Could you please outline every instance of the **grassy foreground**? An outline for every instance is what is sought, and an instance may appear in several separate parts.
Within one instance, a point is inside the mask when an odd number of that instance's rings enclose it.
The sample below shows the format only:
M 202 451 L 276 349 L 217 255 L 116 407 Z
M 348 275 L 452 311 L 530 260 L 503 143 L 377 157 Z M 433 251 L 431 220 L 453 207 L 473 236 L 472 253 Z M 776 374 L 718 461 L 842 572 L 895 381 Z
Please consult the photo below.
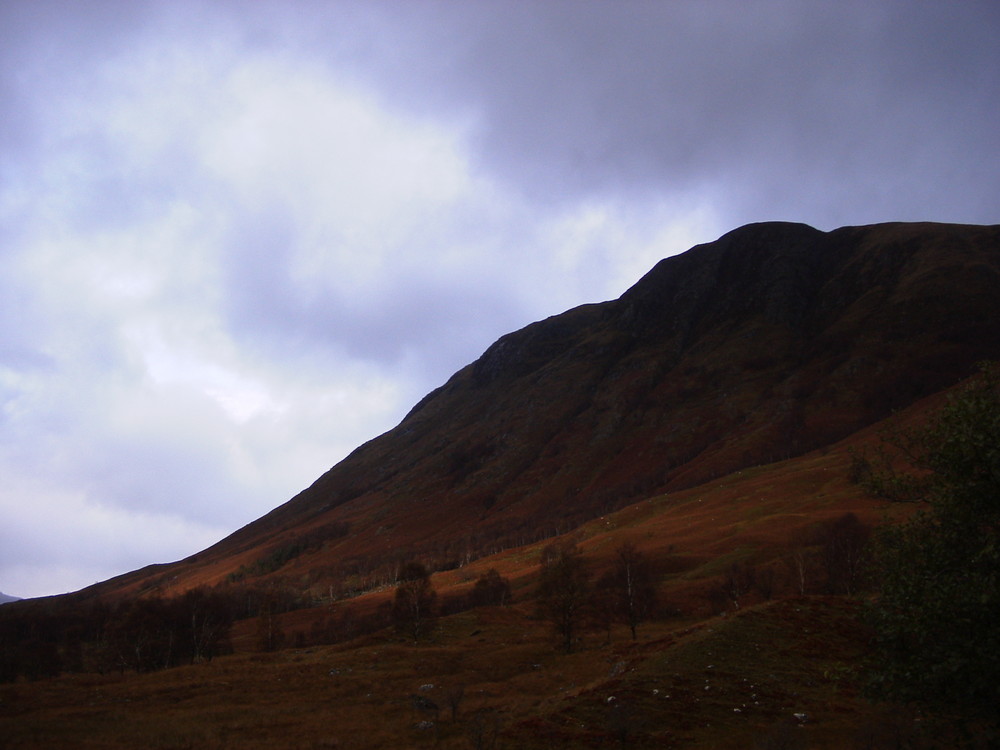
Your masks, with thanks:
M 909 730 L 899 720 L 859 698 L 855 670 L 867 640 L 858 622 L 856 602 L 840 597 L 803 597 L 766 602 L 731 615 L 698 621 L 668 621 L 645 624 L 635 644 L 617 629 L 608 644 L 603 633 L 591 633 L 576 653 L 564 654 L 554 648 L 550 629 L 518 608 L 482 609 L 443 619 L 431 639 L 415 645 L 383 632 L 348 644 L 257 654 L 241 654 L 147 675 L 72 676 L 0 687 L 0 741 L 7 748 L 383 748 L 395 747 L 504 748 L 674 747 L 679 748 L 879 748 L 877 737 Z

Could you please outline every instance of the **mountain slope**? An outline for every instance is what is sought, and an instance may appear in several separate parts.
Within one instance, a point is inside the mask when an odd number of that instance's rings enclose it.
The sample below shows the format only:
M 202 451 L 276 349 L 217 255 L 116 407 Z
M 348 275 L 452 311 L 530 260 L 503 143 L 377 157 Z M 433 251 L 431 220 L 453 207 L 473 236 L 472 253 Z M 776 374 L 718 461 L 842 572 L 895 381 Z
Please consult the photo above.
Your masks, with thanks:
M 578 307 L 505 336 L 416 405 L 398 427 L 364 445 L 290 501 L 206 551 L 179 563 L 140 571 L 108 583 L 104 589 L 176 591 L 233 577 L 280 578 L 297 587 L 322 589 L 332 580 L 368 575 L 415 555 L 443 568 L 501 548 L 533 541 L 655 492 L 682 489 L 741 468 L 799 454 L 829 444 L 971 374 L 977 360 L 1000 357 L 1000 228 L 933 224 L 887 224 L 823 232 L 801 224 L 769 223 L 746 226 L 660 263 L 616 301 Z

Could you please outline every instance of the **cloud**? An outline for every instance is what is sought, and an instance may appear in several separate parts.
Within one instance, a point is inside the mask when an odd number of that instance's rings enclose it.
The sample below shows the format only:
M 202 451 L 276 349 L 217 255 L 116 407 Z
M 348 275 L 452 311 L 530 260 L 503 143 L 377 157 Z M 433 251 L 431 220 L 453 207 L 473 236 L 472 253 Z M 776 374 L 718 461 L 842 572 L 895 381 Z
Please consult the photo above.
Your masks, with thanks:
M 74 2 L 42 0 L 0 4 L 0 338 L 0 463 L 8 480 L 1 496 L 0 591 L 21 595 L 53 593 L 152 562 L 184 557 L 283 502 L 359 444 L 393 426 L 417 400 L 507 331 L 581 303 L 616 297 L 659 260 L 749 221 L 780 218 L 832 226 L 895 219 L 994 222 L 1000 172 L 988 155 L 996 152 L 1000 77 L 995 41 L 999 15 L 993 3 L 954 4 L 766 2 L 506 2 Z
M 193 521 L 180 514 L 151 511 L 126 511 L 112 504 L 95 503 L 80 493 L 66 491 L 24 478 L 23 473 L 15 470 L 4 475 L 15 479 L 0 489 L 0 505 L 4 520 L 0 530 L 0 572 L 6 580 L 15 581 L 29 595 L 40 595 L 79 588 L 156 561 L 172 560 L 178 549 L 194 552 L 216 541 L 227 528 Z M 24 503 L 28 496 L 34 502 Z
M 555 1 L 541 5 L 522 3 L 466 5 L 462 11 L 442 14 L 434 48 L 410 65 L 410 55 L 397 55 L 387 77 L 394 93 L 414 107 L 462 106 L 476 110 L 475 151 L 483 169 L 541 200 L 572 201 L 583 195 L 683 194 L 711 187 L 718 201 L 748 220 L 782 214 L 824 225 L 928 216 L 980 222 L 993 216 L 988 197 L 969 194 L 968 187 L 984 180 L 995 186 L 996 173 L 979 159 L 980 148 L 996 147 L 997 54 L 991 39 L 1000 25 L 997 7 L 988 3 L 936 6 L 897 2 L 831 4 L 788 0 L 761 3 L 629 2 L 617 5 Z M 428 34 L 426 24 L 411 23 L 412 36 Z M 408 51 L 420 45 L 412 37 L 401 44 Z

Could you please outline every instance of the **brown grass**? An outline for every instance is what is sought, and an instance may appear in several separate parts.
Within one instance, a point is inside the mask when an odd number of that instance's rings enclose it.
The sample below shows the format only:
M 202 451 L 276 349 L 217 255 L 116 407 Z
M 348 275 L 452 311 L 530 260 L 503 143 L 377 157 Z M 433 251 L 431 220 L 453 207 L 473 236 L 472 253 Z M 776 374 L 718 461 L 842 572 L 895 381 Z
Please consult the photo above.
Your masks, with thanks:
M 632 644 L 625 628 L 615 628 L 609 645 L 602 630 L 589 632 L 577 653 L 560 654 L 548 625 L 533 618 L 530 598 L 542 543 L 511 551 L 432 578 L 441 595 L 465 590 L 490 566 L 512 579 L 517 602 L 513 607 L 474 610 L 442 619 L 430 641 L 414 645 L 385 631 L 344 644 L 259 654 L 251 652 L 253 623 L 242 623 L 235 640 L 242 653 L 201 664 L 148 675 L 73 676 L 0 688 L 0 735 L 9 748 L 288 748 L 475 747 L 477 738 L 502 726 L 499 748 L 605 747 L 633 735 L 634 747 L 746 748 L 787 721 L 814 746 L 845 747 L 860 718 L 876 712 L 859 699 L 852 671 L 865 644 L 852 601 L 827 596 L 763 602 L 758 594 L 749 596 L 738 614 L 714 618 L 706 596 L 729 562 L 740 559 L 778 566 L 809 526 L 849 511 L 873 522 L 886 510 L 848 482 L 846 445 L 776 465 L 746 470 L 689 491 L 655 497 L 584 525 L 574 535 L 597 573 L 608 563 L 616 546 L 628 539 L 663 566 L 662 594 L 668 610 L 682 614 L 639 626 L 640 641 Z M 328 607 L 287 614 L 282 626 L 291 633 L 328 614 Z M 433 699 L 442 709 L 439 717 L 416 711 L 410 698 L 415 693 Z M 456 721 L 451 721 L 446 694 L 458 686 L 465 688 Z M 354 602 L 372 610 L 392 592 L 379 592 Z M 810 719 L 800 726 L 794 713 L 807 713 Z
M 637 747 L 746 748 L 776 725 L 791 721 L 812 746 L 846 747 L 860 721 L 878 716 L 877 710 L 858 699 L 853 669 L 865 646 L 852 601 L 833 597 L 809 597 L 769 602 L 726 617 L 647 623 L 634 644 L 620 628 L 608 645 L 601 634 L 590 634 L 580 650 L 567 656 L 555 649 L 549 628 L 531 618 L 523 608 L 485 609 L 446 618 L 430 641 L 416 646 L 383 633 L 352 644 L 227 657 L 208 663 L 147 675 L 73 676 L 0 688 L 0 733 L 8 748 L 306 748 L 475 747 L 473 734 L 483 712 L 502 727 L 502 748 L 602 747 L 614 742 L 614 706 L 627 706 L 626 727 Z M 428 697 L 442 708 L 439 717 L 414 709 L 411 695 Z M 465 689 L 455 722 L 451 719 L 446 695 L 458 685 Z M 799 728 L 795 713 L 809 714 Z

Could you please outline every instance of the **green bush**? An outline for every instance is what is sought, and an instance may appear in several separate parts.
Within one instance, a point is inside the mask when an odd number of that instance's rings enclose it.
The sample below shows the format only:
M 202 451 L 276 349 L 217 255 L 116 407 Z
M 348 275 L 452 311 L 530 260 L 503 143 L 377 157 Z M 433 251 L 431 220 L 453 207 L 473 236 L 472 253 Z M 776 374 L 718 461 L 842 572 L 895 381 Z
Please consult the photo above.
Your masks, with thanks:
M 1000 378 L 996 366 L 984 366 L 981 376 L 959 392 L 924 428 L 895 435 L 889 445 L 907 458 L 914 468 L 904 483 L 925 506 L 906 523 L 882 528 L 876 536 L 874 569 L 881 592 L 866 613 L 874 632 L 875 655 L 868 671 L 871 691 L 875 697 L 929 704 L 963 716 L 983 718 L 995 723 L 1000 713 Z

